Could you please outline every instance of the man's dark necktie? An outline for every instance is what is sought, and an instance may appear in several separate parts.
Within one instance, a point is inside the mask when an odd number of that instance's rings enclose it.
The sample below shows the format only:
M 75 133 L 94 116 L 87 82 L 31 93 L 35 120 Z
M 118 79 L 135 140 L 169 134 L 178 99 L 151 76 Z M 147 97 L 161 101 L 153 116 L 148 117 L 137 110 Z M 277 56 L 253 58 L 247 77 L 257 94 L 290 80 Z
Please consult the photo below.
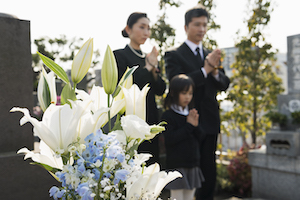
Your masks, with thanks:
M 200 64 L 201 62 L 201 67 L 204 66 L 204 59 L 202 59 L 200 52 L 200 48 L 198 47 L 196 48 L 197 54 L 196 56 L 199 62 Z

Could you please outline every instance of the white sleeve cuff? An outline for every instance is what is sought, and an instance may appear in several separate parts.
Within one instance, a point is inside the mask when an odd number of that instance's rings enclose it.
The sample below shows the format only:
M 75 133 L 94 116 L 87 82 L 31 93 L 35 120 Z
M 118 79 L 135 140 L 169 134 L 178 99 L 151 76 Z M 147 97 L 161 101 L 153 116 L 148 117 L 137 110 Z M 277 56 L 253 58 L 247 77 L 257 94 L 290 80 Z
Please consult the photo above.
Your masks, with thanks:
M 202 67 L 201 69 L 203 73 L 205 78 L 207 78 L 207 74 L 204 68 Z
M 215 75 L 213 75 L 216 80 L 219 81 L 220 80 L 219 75 L 219 73 Z

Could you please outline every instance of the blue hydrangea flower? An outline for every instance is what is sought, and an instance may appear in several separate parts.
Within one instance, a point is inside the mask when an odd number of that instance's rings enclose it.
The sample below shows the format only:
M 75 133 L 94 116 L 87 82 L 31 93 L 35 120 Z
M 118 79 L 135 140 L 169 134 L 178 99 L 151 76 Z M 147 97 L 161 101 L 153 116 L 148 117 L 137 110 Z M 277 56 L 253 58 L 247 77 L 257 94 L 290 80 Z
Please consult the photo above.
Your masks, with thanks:
M 95 176 L 94 177 L 96 181 L 98 181 L 100 177 L 100 171 L 97 169 L 93 169 L 92 172 L 93 172 Z
M 117 158 L 120 163 L 123 163 L 125 159 L 125 155 L 123 154 L 119 154 L 118 153 Z
M 79 185 L 76 190 L 81 198 L 83 200 L 92 200 L 95 199 L 91 196 L 92 192 L 89 187 L 88 184 L 89 183 L 83 183 Z
M 106 152 L 107 158 L 112 159 L 116 158 L 118 154 L 121 154 L 122 152 L 122 148 L 120 146 L 116 145 L 111 145 L 107 150 L 107 154 Z
M 51 197 L 52 197 L 56 200 L 60 198 L 62 198 L 66 191 L 67 190 L 60 190 L 58 187 L 54 186 L 49 190 L 50 196 Z
M 114 184 L 118 184 L 120 180 L 124 182 L 125 180 L 126 182 L 127 176 L 129 173 L 130 172 L 124 169 L 120 169 L 115 172 Z
M 85 164 L 81 164 L 80 166 L 79 164 L 78 170 L 80 173 L 84 173 L 86 170 L 85 166 L 83 165 Z
M 56 172 L 55 174 L 59 179 L 59 180 L 62 184 L 63 187 L 67 186 L 66 185 L 65 173 L 66 174 L 65 172 Z

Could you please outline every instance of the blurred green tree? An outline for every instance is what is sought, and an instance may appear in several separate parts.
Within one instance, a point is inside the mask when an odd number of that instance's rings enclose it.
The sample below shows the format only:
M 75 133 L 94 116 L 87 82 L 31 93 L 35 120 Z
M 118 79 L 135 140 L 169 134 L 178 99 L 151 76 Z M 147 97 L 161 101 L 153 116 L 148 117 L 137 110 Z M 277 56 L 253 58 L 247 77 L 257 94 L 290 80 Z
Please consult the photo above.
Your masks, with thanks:
M 229 123 L 227 129 L 239 132 L 242 136 L 244 142 L 246 142 L 246 136 L 250 133 L 252 141 L 252 146 L 256 145 L 257 136 L 265 134 L 270 128 L 271 126 L 270 120 L 265 116 L 266 112 L 273 108 L 277 103 L 277 95 L 283 91 L 282 82 L 273 70 L 277 67 L 275 63 L 276 59 L 275 55 L 278 51 L 272 49 L 272 45 L 266 42 L 263 31 L 270 21 L 270 15 L 273 10 L 271 4 L 272 0 L 250 0 L 248 7 L 250 12 L 249 19 L 246 21 L 248 32 L 246 36 L 239 37 L 236 45 L 238 51 L 235 57 L 235 62 L 230 66 L 233 70 L 233 75 L 231 78 L 231 87 L 228 91 L 228 95 L 227 99 L 233 102 L 233 110 L 224 114 L 223 119 Z
M 164 80 L 166 80 L 166 76 L 164 66 L 164 59 L 162 59 L 165 52 L 168 48 L 174 46 L 175 36 L 175 30 L 171 25 L 166 22 L 167 16 L 166 12 L 167 8 L 168 7 L 172 7 L 172 6 L 176 7 L 176 8 L 180 6 L 180 1 L 176 2 L 172 0 L 160 0 L 159 3 L 159 10 L 162 11 L 162 14 L 158 16 L 158 20 L 155 23 L 151 28 L 151 34 L 150 38 L 152 39 L 157 43 L 159 47 L 158 52 L 159 50 L 159 65 L 161 68 L 162 73 Z

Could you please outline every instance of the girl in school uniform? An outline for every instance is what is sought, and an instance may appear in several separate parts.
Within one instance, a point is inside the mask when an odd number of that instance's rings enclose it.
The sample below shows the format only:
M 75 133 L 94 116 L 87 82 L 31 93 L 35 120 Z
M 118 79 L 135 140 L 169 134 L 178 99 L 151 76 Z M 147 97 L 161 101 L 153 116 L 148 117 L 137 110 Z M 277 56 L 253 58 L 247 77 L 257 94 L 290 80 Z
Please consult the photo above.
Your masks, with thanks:
M 181 200 L 193 200 L 196 188 L 201 188 L 201 182 L 205 180 L 200 168 L 200 150 L 199 143 L 201 132 L 199 125 L 199 118 L 198 111 L 192 107 L 194 86 L 193 80 L 185 74 L 181 74 L 172 78 L 170 82 L 169 91 L 165 100 L 165 106 L 166 110 L 162 116 L 162 121 L 167 122 L 166 129 L 164 132 L 166 153 L 166 164 L 167 170 L 178 170 L 183 176 L 182 178 L 176 179 L 167 185 L 166 188 L 170 190 L 170 195 L 172 199 Z

